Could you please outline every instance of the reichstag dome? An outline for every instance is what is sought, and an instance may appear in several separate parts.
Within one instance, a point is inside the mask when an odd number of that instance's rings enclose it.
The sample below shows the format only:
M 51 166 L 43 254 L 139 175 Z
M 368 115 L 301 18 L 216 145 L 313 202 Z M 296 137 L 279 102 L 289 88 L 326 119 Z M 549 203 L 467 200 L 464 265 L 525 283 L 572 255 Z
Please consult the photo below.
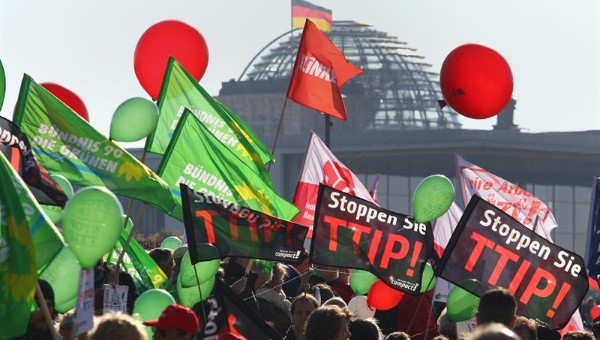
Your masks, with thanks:
M 370 25 L 349 21 L 335 21 L 328 36 L 336 46 L 342 50 L 348 60 L 366 72 L 349 81 L 342 89 L 349 117 L 347 121 L 336 125 L 335 129 L 350 132 L 357 132 L 367 130 L 398 130 L 460 128 L 457 114 L 448 109 L 441 109 L 438 100 L 443 98 L 438 81 L 439 77 L 416 51 L 406 43 L 384 32 L 377 31 Z M 231 81 L 223 84 L 219 98 L 261 133 L 265 135 L 276 131 L 269 121 L 276 124 L 281 113 L 283 98 L 281 92 L 286 93 L 301 36 L 301 30 L 296 30 L 279 36 L 264 47 L 250 62 L 237 81 Z M 284 134 L 295 134 L 317 129 L 321 124 L 322 118 L 313 111 L 300 114 L 302 121 L 284 121 Z M 231 96 L 239 96 L 244 94 L 257 92 L 268 93 L 279 92 L 277 97 L 263 97 L 255 100 L 251 98 L 231 100 Z M 295 111 L 303 109 L 288 102 L 287 116 L 295 116 Z M 254 115 L 256 108 L 260 108 L 260 113 Z

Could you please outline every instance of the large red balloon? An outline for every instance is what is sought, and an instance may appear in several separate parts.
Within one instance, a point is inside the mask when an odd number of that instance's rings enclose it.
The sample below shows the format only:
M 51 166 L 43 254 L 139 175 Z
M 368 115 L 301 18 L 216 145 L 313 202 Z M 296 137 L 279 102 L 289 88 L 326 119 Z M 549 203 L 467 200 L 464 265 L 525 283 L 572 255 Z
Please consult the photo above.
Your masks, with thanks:
M 87 109 L 83 101 L 75 93 L 68 89 L 60 85 L 53 83 L 46 82 L 39 84 L 59 99 L 84 119 L 89 122 L 89 117 Z
M 513 77 L 509 64 L 499 53 L 492 49 L 478 44 L 466 44 L 456 48 L 447 56 L 442 65 L 440 75 L 441 90 L 448 105 L 457 112 L 467 117 L 477 119 L 485 119 L 498 114 L 508 103 L 512 95 L 513 87 Z
M 597 305 L 593 307 L 592 308 L 590 313 L 592 321 L 593 320 L 597 320 L 596 319 L 600 318 L 600 306 L 597 306 Z
M 390 287 L 384 282 L 378 279 L 370 288 L 367 297 L 367 303 L 369 307 L 379 310 L 388 310 L 396 306 L 400 301 L 403 295 L 403 293 Z
M 208 49 L 204 38 L 195 28 L 177 20 L 168 20 L 157 23 L 150 27 L 143 33 L 136 46 L 134 54 L 134 67 L 135 73 L 141 85 L 154 100 L 158 98 L 163 79 L 170 56 L 174 57 L 196 81 L 200 80 L 205 73 L 208 63 Z

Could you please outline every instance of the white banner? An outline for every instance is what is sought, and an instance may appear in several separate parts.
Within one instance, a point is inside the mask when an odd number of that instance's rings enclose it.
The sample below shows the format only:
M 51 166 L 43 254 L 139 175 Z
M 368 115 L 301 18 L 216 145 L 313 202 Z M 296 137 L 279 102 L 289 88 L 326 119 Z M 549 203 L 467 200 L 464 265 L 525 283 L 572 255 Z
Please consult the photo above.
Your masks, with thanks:
M 93 328 L 94 306 L 95 289 L 94 288 L 94 272 L 93 268 L 89 269 L 84 269 L 82 268 L 80 272 L 79 287 L 76 308 L 74 316 L 74 337 L 82 334 Z

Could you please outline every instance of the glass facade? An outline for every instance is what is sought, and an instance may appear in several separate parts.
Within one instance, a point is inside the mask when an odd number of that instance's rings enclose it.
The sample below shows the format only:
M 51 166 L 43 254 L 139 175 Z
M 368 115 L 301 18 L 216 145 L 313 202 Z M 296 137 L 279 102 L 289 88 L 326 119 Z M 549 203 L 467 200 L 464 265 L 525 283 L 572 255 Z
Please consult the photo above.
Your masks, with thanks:
M 525 188 L 549 206 L 559 226 L 553 230 L 552 236 L 556 244 L 564 248 L 575 252 L 584 257 L 588 241 L 587 234 L 591 196 L 591 187 L 560 185 L 551 185 L 528 183 Z M 380 175 L 377 191 L 377 196 L 380 206 L 401 213 L 412 213 L 412 193 L 424 177 L 414 176 Z M 371 188 L 375 180 L 376 175 L 355 174 L 367 188 Z M 460 192 L 457 192 L 455 201 L 461 205 Z M 452 179 L 456 189 L 459 188 L 456 179 Z

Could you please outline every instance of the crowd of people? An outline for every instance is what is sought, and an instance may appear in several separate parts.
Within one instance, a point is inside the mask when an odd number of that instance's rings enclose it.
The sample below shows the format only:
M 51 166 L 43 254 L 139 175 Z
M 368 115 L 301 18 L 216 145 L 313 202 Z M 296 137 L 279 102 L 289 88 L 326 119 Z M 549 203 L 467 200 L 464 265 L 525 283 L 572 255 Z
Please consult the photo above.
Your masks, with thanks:
M 451 321 L 443 304 L 431 303 L 431 292 L 415 296 L 405 294 L 397 306 L 389 310 L 379 310 L 366 313 L 348 305 L 355 295 L 349 284 L 349 270 L 309 265 L 305 262 L 296 266 L 275 261 L 271 270 L 267 271 L 257 262 L 247 258 L 233 257 L 222 261 L 217 278 L 226 284 L 250 309 L 286 340 L 329 340 L 336 339 L 389 340 L 400 339 L 427 340 L 512 339 L 531 340 L 535 339 L 548 340 L 600 339 L 600 320 L 591 320 L 589 314 L 582 316 L 590 330 L 561 333 L 525 317 L 516 315 L 517 304 L 513 295 L 506 289 L 499 287 L 488 290 L 481 298 L 475 320 L 476 330 L 458 334 L 456 323 Z M 148 339 L 147 327 L 151 327 L 153 339 L 202 339 L 201 325 L 206 322 L 206 311 L 202 312 L 202 303 L 190 308 L 177 304 L 168 306 L 156 320 L 141 321 L 139 315 L 132 313 L 135 301 L 139 294 L 131 276 L 125 272 L 120 272 L 118 276 L 113 276 L 112 267 L 100 261 L 95 269 L 96 289 L 96 312 L 93 329 L 76 339 Z M 32 312 L 27 333 L 21 339 L 52 339 L 55 331 L 59 339 L 74 339 L 73 311 L 62 315 L 55 311 L 53 289 L 46 281 L 38 280 L 52 322 L 56 325 L 53 329 L 49 326 L 42 309 Z M 119 284 L 128 286 L 127 313 L 103 313 L 103 285 L 115 277 Z M 184 246 L 174 251 L 157 247 L 148 252 L 169 279 L 176 283 L 181 259 L 188 248 Z M 217 339 L 260 339 L 265 337 L 242 326 L 238 330 L 234 324 L 230 333 L 223 335 Z

